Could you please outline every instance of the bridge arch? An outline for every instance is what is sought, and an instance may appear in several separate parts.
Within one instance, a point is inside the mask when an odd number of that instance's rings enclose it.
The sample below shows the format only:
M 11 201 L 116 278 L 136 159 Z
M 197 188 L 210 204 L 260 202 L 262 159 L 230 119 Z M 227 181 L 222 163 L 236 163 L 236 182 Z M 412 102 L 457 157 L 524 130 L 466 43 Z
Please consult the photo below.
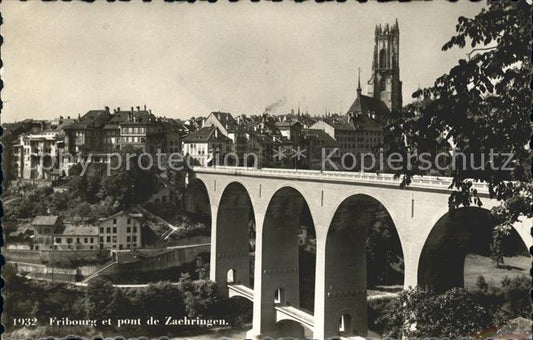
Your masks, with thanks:
M 190 213 L 195 214 L 201 214 L 207 216 L 211 216 L 211 200 L 208 189 L 206 185 L 202 179 L 194 178 L 190 180 L 190 181 L 185 191 L 183 206 L 184 210 Z
M 272 335 L 271 335 L 273 339 L 303 339 L 312 338 L 312 331 L 303 324 L 299 322 L 289 318 L 283 318 L 276 322 Z
M 438 293 L 443 292 L 453 287 L 465 287 L 465 260 L 468 254 L 477 254 L 486 257 L 490 256 L 490 245 L 492 237 L 492 231 L 496 223 L 489 210 L 477 207 L 465 207 L 452 211 L 446 210 L 431 227 L 422 248 L 418 264 L 417 281 L 419 286 L 431 289 Z M 523 252 L 527 253 L 527 245 L 514 227 L 510 236 L 510 240 L 523 247 Z
M 324 298 L 324 330 L 325 336 L 366 336 L 368 327 L 367 320 L 367 241 L 369 232 L 376 223 L 378 214 L 385 214 L 391 226 L 390 231 L 395 234 L 398 249 L 403 259 L 403 247 L 400 236 L 396 230 L 393 218 L 381 200 L 367 194 L 357 193 L 344 198 L 336 208 L 330 223 L 325 241 L 324 284 L 325 293 Z
M 309 229 L 314 229 L 314 220 L 306 198 L 298 189 L 291 185 L 278 188 L 269 198 L 262 225 L 261 266 L 262 279 L 261 288 L 262 311 L 261 316 L 263 325 L 275 325 L 277 320 L 274 306 L 287 305 L 301 308 L 302 284 L 300 279 L 301 242 L 302 236 L 300 232 L 304 215 L 308 215 Z M 309 290 L 309 294 L 313 295 L 310 299 L 314 301 L 314 287 L 315 259 L 310 272 L 313 278 L 312 285 Z M 265 335 L 272 336 L 279 331 L 277 326 L 270 331 L 266 330 Z M 281 336 L 291 336 L 291 332 L 284 334 L 282 331 Z M 313 310 L 312 305 L 307 310 Z M 316 258 L 316 251 L 312 256 Z
M 250 236 L 254 234 L 253 231 L 255 220 L 254 212 L 251 199 L 246 188 L 240 182 L 232 182 L 227 185 L 223 189 L 216 214 L 216 223 L 214 226 L 212 234 L 212 243 L 215 242 L 215 256 L 211 264 L 214 268 L 215 281 L 220 283 L 237 284 L 242 284 L 249 287 L 253 286 L 250 274 L 251 259 L 250 252 L 254 250 L 251 249 Z M 219 287 L 220 293 L 225 297 L 228 293 L 225 285 L 220 285 L 223 287 Z

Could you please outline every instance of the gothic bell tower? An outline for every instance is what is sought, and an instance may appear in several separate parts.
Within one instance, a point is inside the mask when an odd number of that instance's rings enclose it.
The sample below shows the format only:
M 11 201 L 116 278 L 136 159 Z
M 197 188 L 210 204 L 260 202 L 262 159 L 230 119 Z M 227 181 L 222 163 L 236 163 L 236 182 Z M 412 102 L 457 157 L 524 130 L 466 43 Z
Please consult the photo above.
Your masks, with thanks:
M 368 83 L 368 95 L 384 102 L 391 111 L 400 111 L 402 107 L 402 82 L 400 81 L 399 58 L 399 33 L 398 20 L 391 26 L 388 24 L 384 27 L 377 25 L 375 29 L 375 41 L 372 71 L 372 76 Z

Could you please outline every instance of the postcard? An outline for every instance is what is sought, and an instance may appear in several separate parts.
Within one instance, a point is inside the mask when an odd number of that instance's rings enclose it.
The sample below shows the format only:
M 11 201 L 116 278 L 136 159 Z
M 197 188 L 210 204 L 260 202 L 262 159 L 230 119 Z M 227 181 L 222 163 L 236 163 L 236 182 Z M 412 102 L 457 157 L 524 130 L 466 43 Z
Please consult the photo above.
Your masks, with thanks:
M 530 273 L 532 241 L 531 120 L 531 1 L 302 1 L 260 2 L 108 1 L 2 1 L 1 87 L 3 246 L 3 339 L 79 338 L 84 339 L 369 339 L 456 338 L 531 339 Z

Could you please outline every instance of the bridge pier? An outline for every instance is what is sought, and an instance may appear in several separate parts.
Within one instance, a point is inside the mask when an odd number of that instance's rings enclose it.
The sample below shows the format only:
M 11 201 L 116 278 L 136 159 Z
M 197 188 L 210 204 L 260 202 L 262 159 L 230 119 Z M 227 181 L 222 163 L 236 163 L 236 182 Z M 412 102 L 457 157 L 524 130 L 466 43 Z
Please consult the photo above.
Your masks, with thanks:
M 219 208 L 212 207 L 211 256 L 210 279 L 217 282 L 218 292 L 221 296 L 228 296 L 227 283 L 243 284 L 250 287 L 250 267 L 249 244 L 249 224 L 253 211 L 249 199 L 242 186 L 237 184 L 227 188 L 224 192 L 219 204 Z
M 283 305 L 300 306 L 298 248 L 298 232 L 301 212 L 303 207 L 304 201 L 300 194 L 292 189 L 280 191 L 272 200 L 267 209 L 263 224 L 257 223 L 255 275 L 254 280 L 254 303 L 253 330 L 250 335 L 275 336 L 276 332 L 276 318 L 275 305 Z

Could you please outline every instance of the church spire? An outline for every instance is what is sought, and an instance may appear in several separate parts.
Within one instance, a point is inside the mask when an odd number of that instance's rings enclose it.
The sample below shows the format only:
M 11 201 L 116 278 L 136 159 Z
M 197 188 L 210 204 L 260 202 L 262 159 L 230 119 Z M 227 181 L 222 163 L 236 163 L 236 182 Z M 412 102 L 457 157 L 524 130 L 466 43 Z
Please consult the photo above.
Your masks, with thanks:
M 372 66 L 372 75 L 368 84 L 369 89 L 368 94 L 379 100 L 383 101 L 391 111 L 401 112 L 402 104 L 402 83 L 400 79 L 399 56 L 400 58 L 399 37 L 399 27 L 396 19 L 392 24 L 386 23 L 385 28 L 380 24 L 376 26 L 375 37 L 374 54 Z
M 361 74 L 360 69 L 360 67 L 358 67 L 358 85 L 357 90 L 358 96 L 360 95 L 362 90 L 361 87 L 360 72 Z

